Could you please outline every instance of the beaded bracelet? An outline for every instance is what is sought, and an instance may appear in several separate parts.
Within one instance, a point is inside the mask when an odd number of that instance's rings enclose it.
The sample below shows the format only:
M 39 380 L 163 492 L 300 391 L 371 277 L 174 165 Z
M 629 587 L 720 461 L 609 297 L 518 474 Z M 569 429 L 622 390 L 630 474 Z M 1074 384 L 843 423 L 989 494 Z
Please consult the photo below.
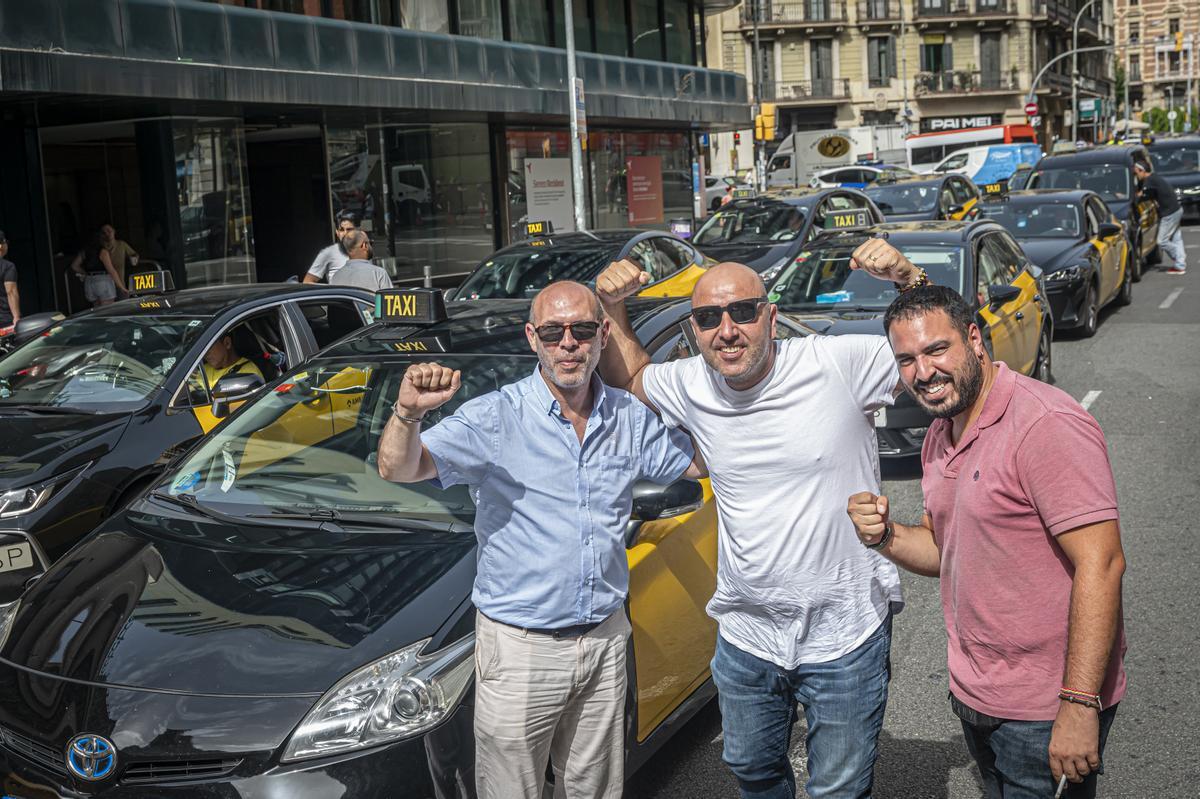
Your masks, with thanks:
M 1090 707 L 1098 711 L 1103 711 L 1103 706 L 1099 695 L 1093 693 L 1077 691 L 1063 687 L 1060 691 L 1058 697 L 1061 700 Z

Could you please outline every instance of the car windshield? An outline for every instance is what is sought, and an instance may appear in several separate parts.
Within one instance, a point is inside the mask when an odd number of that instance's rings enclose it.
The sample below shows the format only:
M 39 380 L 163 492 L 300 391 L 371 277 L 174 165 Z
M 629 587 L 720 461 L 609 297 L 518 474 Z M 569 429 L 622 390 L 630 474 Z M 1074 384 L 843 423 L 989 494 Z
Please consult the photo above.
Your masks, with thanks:
M 982 215 L 1001 224 L 1018 239 L 1027 238 L 1079 238 L 1081 228 L 1080 212 L 1077 206 L 1063 203 L 1048 203 L 1037 205 L 1016 205 L 1001 203 L 985 203 L 981 208 Z
M 367 359 L 317 361 L 284 379 L 275 389 L 260 396 L 222 426 L 158 486 L 158 490 L 219 513 L 281 521 L 313 514 L 350 526 L 355 523 L 438 524 L 471 523 L 475 506 L 465 485 L 442 490 L 427 482 L 404 485 L 389 482 L 378 476 L 376 453 L 381 434 L 392 414 L 392 405 L 407 367 L 423 358 L 375 360 Z M 462 371 L 461 388 L 447 404 L 425 416 L 424 429 L 453 413 L 463 403 L 529 375 L 537 365 L 533 356 L 492 356 L 439 355 L 438 363 Z
M 552 281 L 569 279 L 590 284 L 621 250 L 612 244 L 596 244 L 588 246 L 530 248 L 526 250 L 504 254 L 496 254 L 483 263 L 454 293 L 455 300 L 530 298 Z
M 935 207 L 939 196 L 938 183 L 925 183 L 917 185 L 884 185 L 874 184 L 864 190 L 884 214 L 906 214 L 931 212 Z
M 1200 144 L 1190 146 L 1180 146 L 1169 149 L 1150 149 L 1150 154 L 1155 172 L 1169 175 L 1186 174 L 1200 172 Z
M 1078 164 L 1068 166 L 1045 168 L 1035 170 L 1026 184 L 1028 188 L 1035 189 L 1053 188 L 1058 189 L 1078 189 L 1094 191 L 1107 202 L 1123 202 L 1130 198 L 1129 168 L 1119 164 Z
M 716 212 L 702 227 L 694 237 L 694 243 L 699 246 L 739 243 L 761 243 L 789 241 L 799 236 L 804 227 L 805 209 L 784 202 L 774 201 L 758 201 L 746 203 L 735 203 Z
M 122 411 L 139 407 L 161 386 L 172 369 L 204 328 L 208 320 L 194 317 L 132 315 L 106 316 L 87 315 L 66 319 L 0 361 L 0 405 L 34 405 L 67 407 L 90 411 Z
M 781 274 L 769 291 L 770 299 L 782 308 L 803 310 L 845 308 L 849 307 L 876 310 L 884 310 L 898 294 L 893 283 L 877 279 L 860 270 L 850 269 L 850 256 L 860 241 L 852 243 L 840 241 L 810 250 L 802 251 Z M 916 265 L 927 270 L 931 282 L 952 287 L 961 293 L 963 287 L 962 246 L 901 245 L 897 247 Z

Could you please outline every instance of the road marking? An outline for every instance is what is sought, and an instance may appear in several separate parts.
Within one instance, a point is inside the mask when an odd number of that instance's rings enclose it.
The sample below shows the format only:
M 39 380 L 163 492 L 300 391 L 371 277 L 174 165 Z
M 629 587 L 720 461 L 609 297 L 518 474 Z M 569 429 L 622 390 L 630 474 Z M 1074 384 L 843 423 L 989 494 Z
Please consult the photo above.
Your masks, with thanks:
M 1102 390 L 1092 390 L 1085 395 L 1080 404 L 1085 411 L 1090 409 L 1090 407 L 1101 394 Z
M 1182 287 L 1173 290 L 1159 305 L 1159 309 L 1169 309 L 1175 301 L 1176 301 L 1183 291 Z

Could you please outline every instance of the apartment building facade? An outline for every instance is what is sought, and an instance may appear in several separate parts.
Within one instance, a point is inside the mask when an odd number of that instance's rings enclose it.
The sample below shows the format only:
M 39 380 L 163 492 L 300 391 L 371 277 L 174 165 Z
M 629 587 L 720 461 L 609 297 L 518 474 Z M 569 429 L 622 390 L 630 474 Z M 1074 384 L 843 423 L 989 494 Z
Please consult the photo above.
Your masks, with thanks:
M 1113 0 L 944 0 L 748 0 L 738 8 L 709 19 L 709 65 L 747 75 L 750 92 L 754 93 L 754 43 L 756 28 L 760 54 L 760 100 L 778 104 L 778 140 L 794 130 L 906 123 L 912 133 L 998 124 L 1026 124 L 1023 104 L 1034 76 L 1046 62 L 1071 49 L 1073 25 L 1080 10 L 1078 32 L 1080 47 L 1112 41 Z M 1038 84 L 1036 95 L 1041 111 L 1039 130 L 1045 143 L 1070 133 L 1071 58 L 1056 62 Z M 1113 83 L 1113 62 L 1110 53 L 1098 52 L 1079 55 L 1080 99 L 1109 96 Z M 728 138 L 718 142 L 712 169 L 749 165 L 751 136 L 743 135 L 736 156 Z M 1086 124 L 1079 135 L 1090 138 Z
M 1136 113 L 1151 108 L 1182 109 L 1188 105 L 1184 99 L 1190 89 L 1192 106 L 1198 105 L 1197 94 L 1200 90 L 1200 53 L 1193 52 L 1200 46 L 1200 3 L 1195 0 L 1116 0 L 1115 12 L 1118 40 L 1126 45 L 1117 56 L 1124 65 L 1128 81 L 1131 110 Z

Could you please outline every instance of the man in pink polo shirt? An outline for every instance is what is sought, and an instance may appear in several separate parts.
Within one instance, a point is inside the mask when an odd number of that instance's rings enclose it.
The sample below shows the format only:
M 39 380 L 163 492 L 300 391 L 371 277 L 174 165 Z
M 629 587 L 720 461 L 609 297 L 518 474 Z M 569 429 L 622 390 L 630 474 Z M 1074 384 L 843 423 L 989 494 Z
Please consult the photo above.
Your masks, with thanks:
M 935 418 L 922 451 L 925 515 L 918 526 L 890 522 L 887 498 L 864 492 L 850 497 L 848 511 L 863 544 L 914 573 L 939 577 L 947 634 L 952 708 L 961 720 L 969 750 L 979 765 L 989 799 L 1043 799 L 1054 796 L 1062 775 L 1070 782 L 1065 797 L 1093 797 L 1106 738 L 1125 688 L 1121 582 L 1124 569 L 1115 486 L 1103 436 L 1095 420 L 1065 392 L 1016 373 L 989 357 L 970 307 L 951 288 L 927 286 L 904 293 L 888 309 L 884 322 L 905 389 Z

